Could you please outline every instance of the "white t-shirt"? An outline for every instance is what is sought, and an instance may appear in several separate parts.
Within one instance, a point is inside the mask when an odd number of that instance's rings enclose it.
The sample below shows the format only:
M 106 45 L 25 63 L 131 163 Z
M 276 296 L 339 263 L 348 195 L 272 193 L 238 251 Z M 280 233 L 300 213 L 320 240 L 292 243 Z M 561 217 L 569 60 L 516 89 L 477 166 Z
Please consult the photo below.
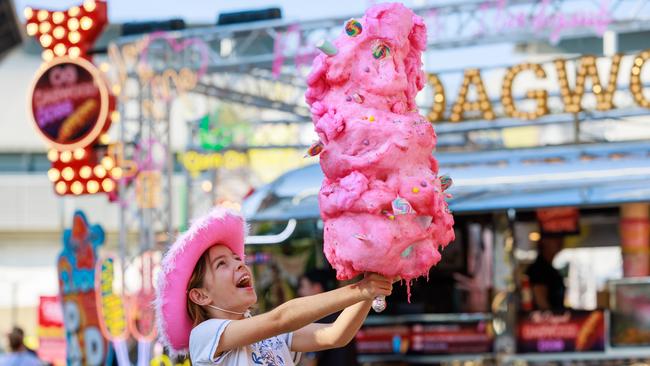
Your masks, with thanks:
M 266 339 L 250 345 L 227 351 L 215 358 L 214 355 L 221 336 L 232 320 L 218 319 L 208 319 L 197 326 L 191 331 L 189 343 L 190 358 L 193 365 L 212 365 L 235 366 L 247 365 L 280 366 L 293 366 L 300 360 L 300 353 L 290 351 L 293 333 L 288 333 Z

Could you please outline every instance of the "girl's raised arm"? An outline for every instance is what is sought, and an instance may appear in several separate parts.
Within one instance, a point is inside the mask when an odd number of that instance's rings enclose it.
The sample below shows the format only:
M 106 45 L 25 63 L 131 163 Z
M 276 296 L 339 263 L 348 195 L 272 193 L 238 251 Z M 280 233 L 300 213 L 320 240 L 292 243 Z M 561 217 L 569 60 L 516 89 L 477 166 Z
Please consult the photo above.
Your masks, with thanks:
M 364 300 L 372 300 L 375 296 L 382 295 L 389 296 L 392 290 L 392 281 L 382 276 L 372 274 L 355 284 L 342 287 L 338 289 L 315 295 L 293 299 L 281 305 L 269 312 L 249 318 L 231 322 L 224 331 L 215 352 L 214 357 L 218 357 L 223 352 L 248 345 L 277 335 L 294 331 L 304 327 L 328 315 Z

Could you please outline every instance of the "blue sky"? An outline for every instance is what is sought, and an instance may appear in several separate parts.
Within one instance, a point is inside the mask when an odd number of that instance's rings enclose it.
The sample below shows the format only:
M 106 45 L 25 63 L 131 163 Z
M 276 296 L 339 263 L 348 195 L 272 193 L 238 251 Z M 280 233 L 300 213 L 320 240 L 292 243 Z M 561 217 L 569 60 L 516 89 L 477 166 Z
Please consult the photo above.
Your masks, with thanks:
M 248 0 L 182 0 L 108 0 L 109 20 L 113 22 L 142 21 L 146 20 L 167 19 L 175 17 L 183 18 L 187 23 L 215 23 L 219 13 L 232 11 L 263 8 L 276 6 L 282 8 L 284 19 L 296 21 L 336 17 L 358 16 L 374 3 L 385 1 L 369 0 Z M 481 60 L 481 65 L 485 66 L 493 64 L 515 63 L 514 59 L 519 57 L 513 54 L 512 45 L 503 44 L 437 51 L 436 56 L 427 60 L 428 66 L 434 69 L 446 69 L 452 65 L 456 68 L 475 66 L 475 60 Z M 19 17 L 23 18 L 23 9 L 27 6 L 50 9 L 66 9 L 74 5 L 80 4 L 84 0 L 14 0 Z M 437 0 L 404 0 L 400 1 L 410 8 L 444 2 Z
M 189 22 L 215 22 L 219 12 L 278 6 L 282 8 L 285 19 L 302 20 L 361 14 L 372 1 L 366 0 L 334 0 L 320 1 L 298 0 L 277 0 L 273 1 L 263 0 L 230 0 L 226 1 L 210 0 L 109 0 L 109 18 L 115 22 L 120 22 L 138 20 L 165 19 L 179 16 Z M 22 18 L 22 10 L 25 6 L 42 7 L 50 9 L 64 9 L 82 2 L 82 0 L 15 0 L 16 8 Z M 402 2 L 411 6 L 422 4 L 423 1 L 411 0 Z

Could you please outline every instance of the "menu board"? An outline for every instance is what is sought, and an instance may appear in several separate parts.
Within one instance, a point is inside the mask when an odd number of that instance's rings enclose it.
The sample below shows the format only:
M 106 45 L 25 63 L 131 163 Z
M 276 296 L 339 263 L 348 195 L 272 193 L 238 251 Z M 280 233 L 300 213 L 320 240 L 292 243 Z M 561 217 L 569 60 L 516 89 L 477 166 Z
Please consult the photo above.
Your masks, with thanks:
M 594 351 L 604 351 L 605 327 L 604 310 L 586 311 L 568 310 L 560 313 L 536 311 L 520 313 L 518 321 L 517 338 L 517 352 L 522 353 L 567 352 Z
M 492 351 L 492 337 L 487 328 L 486 322 L 480 321 L 481 322 L 463 323 L 431 324 L 417 324 L 412 327 L 411 341 L 411 349 L 412 353 L 425 354 L 431 354 L 486 353 Z
M 493 337 L 488 326 L 488 322 L 484 320 L 476 321 L 450 322 L 412 322 L 403 324 L 374 326 L 365 326 L 357 334 L 356 341 L 358 352 L 362 354 L 406 354 L 429 355 L 445 355 L 463 353 L 486 353 L 492 351 Z

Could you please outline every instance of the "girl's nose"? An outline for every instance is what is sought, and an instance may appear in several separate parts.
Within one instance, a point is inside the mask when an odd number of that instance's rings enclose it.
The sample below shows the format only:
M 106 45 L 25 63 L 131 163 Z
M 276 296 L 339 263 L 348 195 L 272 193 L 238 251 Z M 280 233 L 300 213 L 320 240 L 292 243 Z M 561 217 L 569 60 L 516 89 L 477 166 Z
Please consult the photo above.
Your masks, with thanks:
M 242 261 L 238 261 L 237 263 L 236 270 L 239 270 L 244 268 L 244 262 Z

